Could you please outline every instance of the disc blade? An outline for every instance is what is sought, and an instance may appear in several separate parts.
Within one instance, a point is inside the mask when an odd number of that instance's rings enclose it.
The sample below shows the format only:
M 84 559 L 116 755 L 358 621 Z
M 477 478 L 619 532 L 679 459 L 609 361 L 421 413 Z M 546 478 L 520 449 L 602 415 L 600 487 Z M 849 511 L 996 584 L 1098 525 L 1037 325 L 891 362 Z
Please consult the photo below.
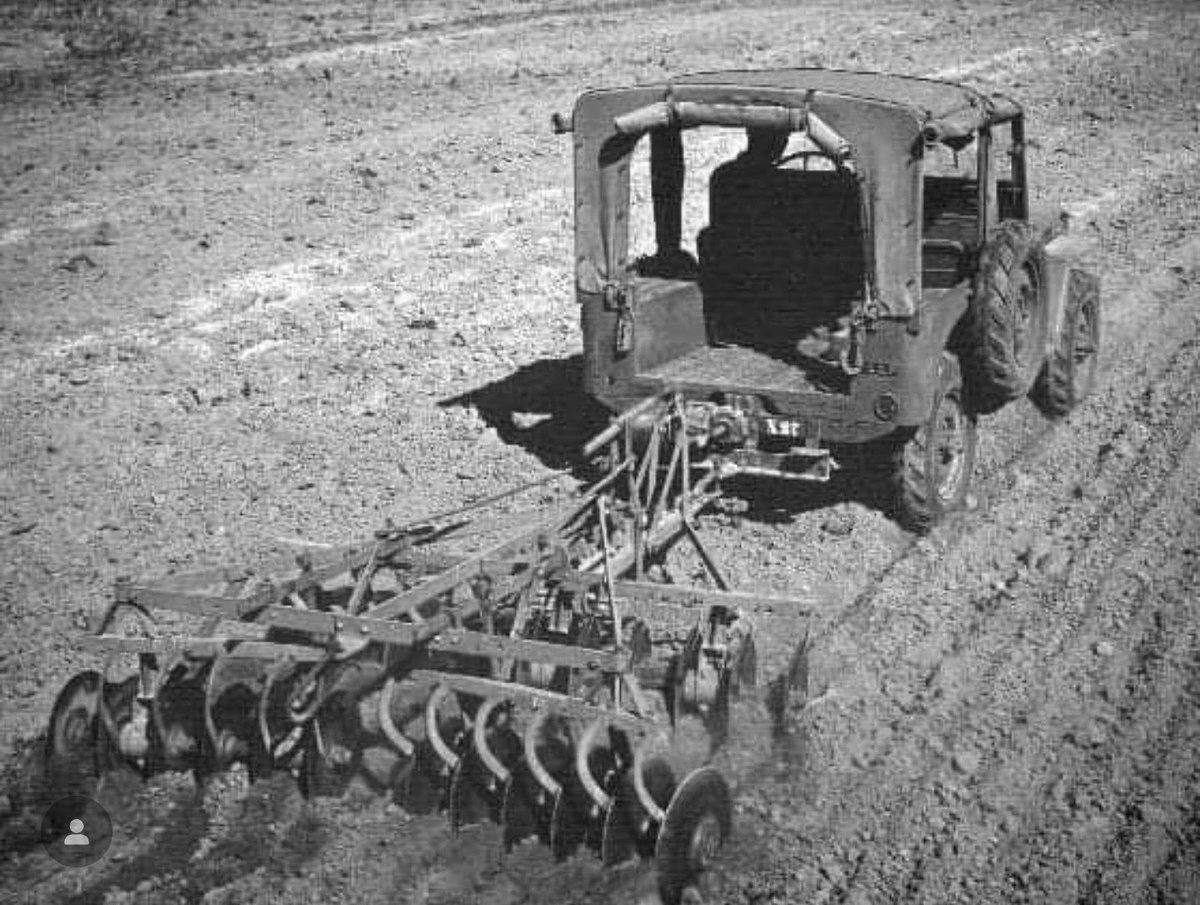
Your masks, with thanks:
M 485 772 L 473 752 L 467 752 L 460 759 L 451 777 L 449 796 L 449 817 L 452 831 L 457 834 L 467 827 L 478 825 L 491 816 L 491 807 L 482 790 Z
M 121 682 L 104 682 L 100 704 L 101 709 L 96 724 L 96 766 L 101 779 L 116 784 L 117 788 L 132 790 L 142 779 L 141 765 L 149 749 L 148 729 L 149 713 L 136 699 L 140 683 L 138 675 L 133 675 Z
M 313 717 L 304 729 L 303 752 L 301 763 L 301 786 L 306 795 L 313 797 L 340 797 L 345 791 L 358 765 L 358 750 L 347 747 L 347 731 L 341 722 L 343 714 L 336 708 L 330 708 L 327 713 L 324 709 Z
M 46 742 L 46 757 L 56 789 L 77 789 L 85 794 L 98 777 L 96 741 L 99 692 L 102 680 L 98 672 L 88 670 L 72 678 L 59 694 L 52 708 Z
M 532 790 L 527 783 L 516 778 L 503 789 L 500 807 L 500 822 L 503 828 L 503 842 L 505 851 L 510 851 L 517 844 L 530 837 L 538 835 L 540 823 L 537 812 L 536 800 L 531 795 Z
M 602 862 L 608 867 L 623 863 L 633 857 L 636 852 L 634 827 L 630 818 L 629 803 L 623 793 L 614 796 L 612 801 L 604 813 L 602 830 L 601 853 Z
M 402 805 L 410 813 L 419 815 L 430 814 L 447 806 L 449 777 L 443 771 L 441 762 L 428 742 L 422 738 L 416 745 L 413 762 L 410 770 L 402 777 L 396 791 Z
M 657 842 L 655 853 L 660 895 L 666 905 L 677 905 L 686 886 L 711 867 L 721 846 L 731 831 L 732 797 L 728 786 L 719 772 L 711 767 L 702 767 L 688 774 L 672 796 Z
M 151 709 L 151 716 L 154 727 L 156 770 L 167 769 L 185 772 L 199 766 L 204 755 L 206 732 L 204 720 L 206 673 L 208 666 L 180 660 L 166 670 L 155 692 Z
M 209 672 L 205 700 L 205 722 L 209 737 L 209 748 L 216 770 L 226 769 L 235 762 L 251 762 L 261 745 L 258 718 L 265 682 L 265 674 L 262 660 L 226 655 L 218 658 Z
M 643 788 L 650 801 L 643 803 L 638 797 L 636 787 L 628 792 L 632 817 L 635 827 L 635 840 L 640 855 L 647 858 L 653 857 L 661 826 L 660 816 L 668 806 L 676 788 L 675 774 L 669 763 L 660 756 L 650 756 L 641 764 Z M 627 785 L 633 785 L 631 780 Z
M 589 803 L 587 799 L 569 795 L 565 790 L 554 796 L 550 820 L 550 847 L 555 858 L 561 860 L 573 854 L 586 839 L 587 809 Z

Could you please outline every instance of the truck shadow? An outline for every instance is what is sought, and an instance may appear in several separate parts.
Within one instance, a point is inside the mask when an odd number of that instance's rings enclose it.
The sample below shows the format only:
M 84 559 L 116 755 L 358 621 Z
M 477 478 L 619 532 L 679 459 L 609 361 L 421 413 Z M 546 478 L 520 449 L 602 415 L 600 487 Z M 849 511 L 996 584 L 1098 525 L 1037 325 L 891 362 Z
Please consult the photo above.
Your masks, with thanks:
M 586 442 L 606 425 L 609 413 L 582 391 L 583 360 L 580 355 L 564 359 L 542 359 L 521 367 L 510 375 L 461 395 L 440 401 L 439 408 L 474 408 L 483 420 L 505 443 L 518 446 L 534 455 L 547 467 L 555 469 L 569 468 L 582 478 L 584 472 L 580 450 Z
M 563 359 L 542 359 L 523 366 L 508 376 L 438 403 L 441 408 L 473 408 L 503 442 L 527 450 L 550 469 L 570 469 L 581 481 L 596 478 L 583 461 L 580 451 L 586 442 L 606 427 L 611 414 L 582 390 L 583 358 L 579 355 Z M 851 501 L 890 515 L 893 506 L 886 477 L 863 466 L 862 457 L 850 450 L 834 451 L 834 457 L 847 463 L 828 483 L 741 477 L 723 483 L 728 496 L 745 501 L 744 517 L 764 523 L 784 523 L 804 513 L 833 507 Z

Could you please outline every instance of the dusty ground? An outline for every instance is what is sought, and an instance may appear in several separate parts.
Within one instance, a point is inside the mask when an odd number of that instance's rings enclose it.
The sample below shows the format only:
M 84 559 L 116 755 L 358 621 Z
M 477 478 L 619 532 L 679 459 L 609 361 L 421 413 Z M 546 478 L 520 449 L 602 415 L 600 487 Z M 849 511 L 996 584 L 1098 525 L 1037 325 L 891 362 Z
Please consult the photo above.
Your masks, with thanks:
M 1095 269 L 1104 277 L 1104 365 L 1097 393 L 1071 420 L 1051 430 L 1025 402 L 985 421 L 978 511 L 917 543 L 845 487 L 782 495 L 744 489 L 745 515 L 707 518 L 708 537 L 741 588 L 833 587 L 807 622 L 791 613 L 761 614 L 781 639 L 809 627 L 814 645 L 809 699 L 782 740 L 750 730 L 724 758 L 737 790 L 736 837 L 711 881 L 713 902 L 1194 902 L 1200 900 L 1200 630 L 1194 608 L 1200 557 L 1200 310 L 1200 13 L 1186 1 L 1131 3 L 776 3 L 493 3 L 115 3 L 0 4 L 0 457 L 0 608 L 0 742 L 10 775 L 43 725 L 57 689 L 74 671 L 96 665 L 74 643 L 117 575 L 256 558 L 304 541 L 337 542 L 550 473 L 568 463 L 574 435 L 513 428 L 509 411 L 569 413 L 578 340 L 571 286 L 569 147 L 547 125 L 582 89 L 697 69 L 821 64 L 940 75 L 1015 94 L 1029 109 L 1037 202 L 1097 202 Z M 653 878 L 643 869 L 603 872 L 588 855 L 559 865 L 534 846 L 499 862 L 488 830 L 453 839 L 443 823 L 362 798 L 304 804 L 286 782 L 249 788 L 235 775 L 198 793 L 180 776 L 125 793 L 112 854 L 94 869 L 69 875 L 19 844 L 22 814 L 5 817 L 0 898 L 34 902 L 471 902 L 652 902 Z M 787 645 L 767 643 L 766 668 L 777 669 Z M 532 497 L 509 507 L 514 517 L 545 502 Z M 14 785 L 1 810 L 21 811 Z

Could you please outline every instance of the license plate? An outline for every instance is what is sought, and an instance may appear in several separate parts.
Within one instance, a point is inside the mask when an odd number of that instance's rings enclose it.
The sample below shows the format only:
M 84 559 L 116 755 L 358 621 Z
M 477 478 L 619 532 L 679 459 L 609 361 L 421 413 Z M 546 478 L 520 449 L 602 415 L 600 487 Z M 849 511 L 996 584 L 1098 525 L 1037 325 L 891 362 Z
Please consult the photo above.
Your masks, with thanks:
M 784 418 L 764 416 L 762 422 L 764 432 L 771 437 L 795 439 L 804 439 L 807 433 L 805 423 Z

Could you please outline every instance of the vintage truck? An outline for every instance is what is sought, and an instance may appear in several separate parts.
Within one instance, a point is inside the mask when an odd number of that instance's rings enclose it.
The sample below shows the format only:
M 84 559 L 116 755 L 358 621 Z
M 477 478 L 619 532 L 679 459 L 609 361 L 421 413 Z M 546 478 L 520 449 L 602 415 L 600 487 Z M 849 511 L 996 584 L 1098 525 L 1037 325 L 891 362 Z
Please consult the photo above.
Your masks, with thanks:
M 574 140 L 576 281 L 584 341 L 585 391 L 616 413 L 640 405 L 638 428 L 649 436 L 662 409 L 645 400 L 678 397 L 694 442 L 720 472 L 824 480 L 844 460 L 886 469 L 897 518 L 921 532 L 967 501 L 976 448 L 977 419 L 1026 394 L 1050 417 L 1063 417 L 1085 396 L 1094 380 L 1099 338 L 1099 280 L 1078 265 L 1082 242 L 1057 223 L 1030 223 L 1024 111 L 1005 97 L 930 79 L 821 69 L 689 74 L 661 84 L 590 91 L 553 123 Z M 745 129 L 746 149 L 714 169 L 703 153 L 706 135 Z M 640 200 L 652 204 L 654 247 L 639 256 L 631 245 Z

